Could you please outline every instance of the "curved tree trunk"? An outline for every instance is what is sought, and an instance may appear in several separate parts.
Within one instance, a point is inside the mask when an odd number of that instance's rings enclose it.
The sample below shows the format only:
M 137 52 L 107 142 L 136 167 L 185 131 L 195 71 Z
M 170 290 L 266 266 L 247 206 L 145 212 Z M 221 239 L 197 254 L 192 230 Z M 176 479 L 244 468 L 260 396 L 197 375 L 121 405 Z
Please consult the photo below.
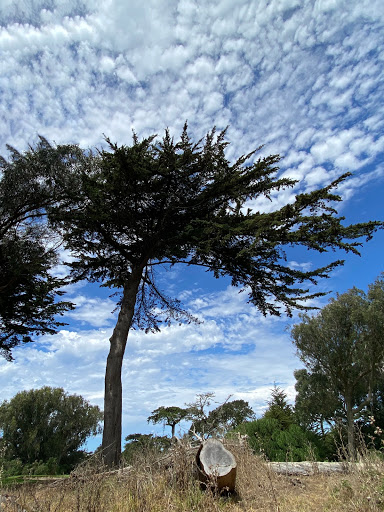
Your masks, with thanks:
M 109 468 L 120 464 L 121 454 L 122 416 L 122 390 L 121 373 L 124 354 L 129 331 L 134 313 L 136 298 L 138 289 L 142 276 L 143 266 L 132 270 L 131 276 L 124 286 L 122 302 L 117 322 L 110 340 L 110 349 L 107 360 L 105 379 L 104 412 L 104 423 L 102 445 L 102 450 L 104 462 Z

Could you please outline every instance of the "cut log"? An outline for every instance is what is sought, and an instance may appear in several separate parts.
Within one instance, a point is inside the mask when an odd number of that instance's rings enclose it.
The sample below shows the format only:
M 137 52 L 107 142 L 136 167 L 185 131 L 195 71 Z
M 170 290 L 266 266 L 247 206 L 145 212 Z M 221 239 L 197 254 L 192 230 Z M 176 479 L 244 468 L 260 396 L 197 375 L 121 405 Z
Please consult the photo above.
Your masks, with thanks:
M 198 469 L 199 480 L 206 486 L 210 486 L 219 492 L 223 491 L 234 492 L 236 479 L 236 470 L 237 466 L 235 458 L 232 453 L 227 450 L 223 445 L 221 441 L 214 439 L 207 439 L 200 447 L 196 456 L 196 462 Z
M 312 475 L 320 473 L 343 473 L 359 469 L 359 464 L 342 462 L 314 462 L 305 461 L 301 462 L 268 462 L 268 466 L 276 473 L 290 475 Z

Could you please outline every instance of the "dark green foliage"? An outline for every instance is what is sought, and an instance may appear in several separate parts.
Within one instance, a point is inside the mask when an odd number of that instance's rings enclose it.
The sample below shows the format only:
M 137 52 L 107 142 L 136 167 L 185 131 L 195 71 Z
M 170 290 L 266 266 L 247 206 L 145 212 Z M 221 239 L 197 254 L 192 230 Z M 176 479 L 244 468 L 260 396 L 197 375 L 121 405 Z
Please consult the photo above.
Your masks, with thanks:
M 0 460 L 1 468 L 2 466 L 3 473 L 0 478 L 4 478 L 8 477 L 21 475 L 23 471 L 24 466 L 21 460 L 20 459 L 16 459 L 6 460 L 3 456 Z
M 155 424 L 162 423 L 165 425 L 170 426 L 172 430 L 172 437 L 176 436 L 175 435 L 175 426 L 188 416 L 188 410 L 180 408 L 176 406 L 172 406 L 168 407 L 161 406 L 153 411 L 149 417 L 148 417 L 147 421 Z
M 384 361 L 384 279 L 378 278 L 369 288 L 368 293 L 354 288 L 334 299 L 315 316 L 301 315 L 302 322 L 292 328 L 292 336 L 300 357 L 307 369 L 307 374 L 299 374 L 299 395 L 298 400 L 301 418 L 308 406 L 308 416 L 314 420 L 314 410 L 311 403 L 310 396 L 320 393 L 316 399 L 321 417 L 335 422 L 339 419 L 346 425 L 348 434 L 348 449 L 350 458 L 355 456 L 355 439 L 354 424 L 366 411 L 372 400 L 376 384 L 382 375 L 382 369 Z M 323 388 L 320 383 L 327 384 Z
M 208 418 L 208 423 L 212 425 L 215 430 L 224 434 L 229 431 L 235 428 L 241 423 L 254 417 L 254 412 L 247 402 L 241 399 L 236 400 L 227 401 L 209 413 Z
M 283 430 L 288 429 L 295 421 L 294 412 L 292 406 L 288 402 L 286 393 L 279 387 L 275 385 L 271 392 L 271 398 L 268 402 L 268 408 L 265 412 L 263 416 L 265 418 L 272 419 L 276 419 Z
M 87 438 L 100 432 L 99 422 L 103 418 L 98 406 L 92 406 L 80 396 L 66 394 L 62 388 L 44 387 L 36 390 L 25 391 L 18 393 L 9 401 L 3 402 L 0 407 L 0 428 L 2 432 L 2 442 L 5 449 L 5 459 L 18 459 L 24 464 L 31 464 L 37 461 L 46 464 L 52 464 L 54 460 L 58 466 L 65 467 L 69 469 L 75 465 L 85 454 L 80 450 Z
M 241 157 L 232 165 L 225 157 L 225 131 L 216 136 L 214 130 L 206 136 L 204 145 L 190 140 L 185 127 L 179 142 L 175 143 L 167 131 L 161 142 L 152 137 L 139 142 L 135 137 L 133 146 L 118 146 L 107 139 L 109 150 L 89 156 L 63 188 L 63 195 L 72 197 L 66 208 L 61 204 L 51 210 L 51 221 L 65 230 L 64 237 L 67 245 L 81 258 L 71 266 L 76 277 L 102 281 L 107 286 L 122 288 L 130 277 L 132 269 L 144 264 L 143 279 L 138 291 L 135 320 L 139 326 L 156 328 L 157 321 L 152 310 L 156 302 L 168 312 L 180 313 L 177 303 L 162 295 L 155 285 L 153 268 L 160 263 L 198 265 L 212 271 L 215 277 L 230 276 L 234 286 L 249 289 L 249 300 L 264 313 L 280 314 L 283 305 L 289 314 L 293 308 L 304 309 L 301 300 L 315 296 L 294 285 L 308 280 L 313 283 L 320 277 L 326 277 L 342 260 L 322 268 L 306 272 L 292 269 L 285 261 L 284 247 L 298 244 L 321 252 L 337 248 L 355 252 L 360 244 L 356 239 L 363 237 L 369 238 L 382 223 L 372 222 L 345 227 L 330 204 L 341 199 L 330 191 L 347 178 L 346 174 L 323 189 L 297 196 L 295 202 L 268 214 L 243 209 L 245 202 L 295 184 L 293 180 L 276 178 L 279 157 L 275 155 L 258 159 L 252 164 L 244 163 L 254 157 L 254 152 Z
M 141 434 L 138 433 L 129 435 L 125 438 L 126 442 L 122 455 L 125 461 L 130 464 L 137 460 L 142 460 L 148 457 L 166 452 L 171 447 L 171 439 L 165 436 L 154 436 L 151 434 Z
M 303 429 L 296 423 L 295 416 L 293 409 L 288 403 L 286 394 L 279 386 L 274 386 L 271 394 L 271 398 L 268 402 L 268 408 L 265 412 L 262 418 L 252 421 L 245 422 L 238 426 L 235 431 L 243 435 L 247 435 L 248 443 L 255 453 L 262 453 L 269 461 L 287 461 L 320 460 L 325 454 L 322 449 L 319 436 L 312 432 Z
M 46 209 L 56 201 L 55 189 L 53 185 L 58 175 L 64 173 L 72 147 L 51 148 L 45 140 L 41 139 L 37 147 L 22 154 L 10 147 L 11 156 L 10 161 L 0 158 L 0 354 L 12 360 L 11 351 L 17 344 L 33 341 L 34 334 L 53 333 L 62 324 L 55 319 L 55 315 L 61 315 L 67 310 L 72 308 L 71 303 L 55 300 L 63 294 L 58 289 L 64 284 L 63 280 L 53 277 L 49 272 L 57 262 L 56 249 L 57 241 L 48 227 L 45 220 Z
M 324 436 L 326 431 L 333 425 L 336 419 L 343 417 L 342 407 L 342 403 L 339 396 L 331 392 L 332 386 L 329 381 L 329 377 L 323 373 L 311 373 L 305 369 L 301 369 L 294 372 L 296 380 L 295 388 L 297 392 L 295 400 L 295 415 L 298 422 L 303 428 L 312 430 L 319 433 Z
M 19 459 L 13 459 L 9 460 L 5 459 L 0 462 L 2 464 L 3 472 L 2 478 L 8 478 L 14 476 L 27 475 L 25 476 L 36 475 L 56 475 L 69 473 L 73 466 L 73 464 L 59 465 L 56 458 L 52 457 L 47 462 L 37 461 L 25 464 Z M 82 453 L 82 457 L 78 457 L 78 463 L 86 456 Z
M 320 439 L 313 432 L 305 431 L 298 425 L 293 423 L 284 429 L 276 418 L 264 417 L 253 421 L 244 423 L 237 428 L 236 431 L 247 435 L 249 444 L 255 453 L 264 455 L 269 461 L 290 461 L 319 460 L 323 459 L 324 455 L 322 451 Z
M 65 324 L 56 320 L 56 315 L 61 315 L 73 306 L 67 302 L 57 302 L 56 298 L 64 294 L 58 288 L 63 285 L 62 280 L 52 277 L 49 272 L 57 260 L 55 252 L 47 248 L 41 237 L 40 230 L 30 228 L 21 233 L 7 234 L 0 242 L 0 353 L 8 359 L 12 358 L 11 349 L 21 343 L 33 341 L 33 335 L 55 333 L 58 327 Z

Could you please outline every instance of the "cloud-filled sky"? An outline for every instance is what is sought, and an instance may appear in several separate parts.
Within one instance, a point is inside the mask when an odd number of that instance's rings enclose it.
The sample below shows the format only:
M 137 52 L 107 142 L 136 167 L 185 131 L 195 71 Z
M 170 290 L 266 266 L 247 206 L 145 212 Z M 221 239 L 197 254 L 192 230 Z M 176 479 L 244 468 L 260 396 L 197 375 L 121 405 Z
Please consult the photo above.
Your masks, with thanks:
M 214 125 L 220 130 L 228 126 L 228 156 L 231 160 L 264 144 L 261 154 L 279 153 L 281 173 L 301 181 L 295 189 L 279 193 L 272 206 L 267 200 L 254 202 L 251 207 L 266 210 L 291 201 L 298 190 L 309 190 L 326 184 L 347 170 L 354 174 L 339 188 L 344 200 L 339 209 L 348 223 L 384 218 L 382 205 L 384 165 L 384 5 L 382 0 L 225 0 L 203 2 L 199 0 L 1 0 L 0 11 L 0 154 L 6 155 L 6 143 L 23 150 L 36 142 L 38 133 L 57 143 L 78 143 L 83 147 L 102 147 L 104 133 L 115 142 L 130 144 L 133 130 L 141 137 L 156 133 L 161 136 L 167 126 L 176 139 L 187 119 L 192 137 L 201 139 Z M 153 431 L 145 421 L 153 409 L 161 405 L 180 405 L 193 400 L 197 392 L 214 391 L 220 401 L 230 395 L 247 400 L 260 416 L 275 381 L 294 399 L 294 369 L 301 366 L 288 335 L 289 318 L 264 318 L 226 281 L 217 281 L 199 270 L 176 270 L 162 274 L 163 288 L 181 298 L 189 309 L 205 321 L 201 325 L 172 326 L 157 334 L 130 333 L 123 371 L 124 399 L 124 434 Z M 66 317 L 68 325 L 58 334 L 14 350 L 15 362 L 0 361 L 0 399 L 10 399 L 18 391 L 47 385 L 64 387 L 69 393 L 78 393 L 102 407 L 105 364 L 114 318 L 114 298 L 108 297 L 108 290 L 84 285 L 69 289 L 67 295 L 78 307 Z M 345 264 L 318 288 L 341 293 L 355 285 L 364 289 L 383 271 L 383 232 L 362 248 L 362 257 L 348 256 Z M 330 261 L 304 251 L 293 251 L 291 264 L 307 267 Z

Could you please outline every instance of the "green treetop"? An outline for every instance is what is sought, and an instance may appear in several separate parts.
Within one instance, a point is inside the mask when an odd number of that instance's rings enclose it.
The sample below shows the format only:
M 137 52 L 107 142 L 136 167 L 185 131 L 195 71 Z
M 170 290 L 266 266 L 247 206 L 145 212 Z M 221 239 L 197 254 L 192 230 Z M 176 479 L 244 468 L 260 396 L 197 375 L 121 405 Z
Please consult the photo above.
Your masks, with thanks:
M 0 407 L 0 428 L 2 432 L 2 440 L 7 459 L 18 458 L 25 464 L 40 461 L 45 462 L 54 457 L 58 465 L 71 466 L 79 460 L 83 454 L 80 450 L 89 436 L 99 433 L 100 429 L 99 425 L 102 415 L 98 407 L 90 405 L 85 399 L 77 395 L 69 395 L 61 388 L 51 388 L 46 386 L 40 389 L 34 389 L 17 393 L 11 400 L 3 402 Z

